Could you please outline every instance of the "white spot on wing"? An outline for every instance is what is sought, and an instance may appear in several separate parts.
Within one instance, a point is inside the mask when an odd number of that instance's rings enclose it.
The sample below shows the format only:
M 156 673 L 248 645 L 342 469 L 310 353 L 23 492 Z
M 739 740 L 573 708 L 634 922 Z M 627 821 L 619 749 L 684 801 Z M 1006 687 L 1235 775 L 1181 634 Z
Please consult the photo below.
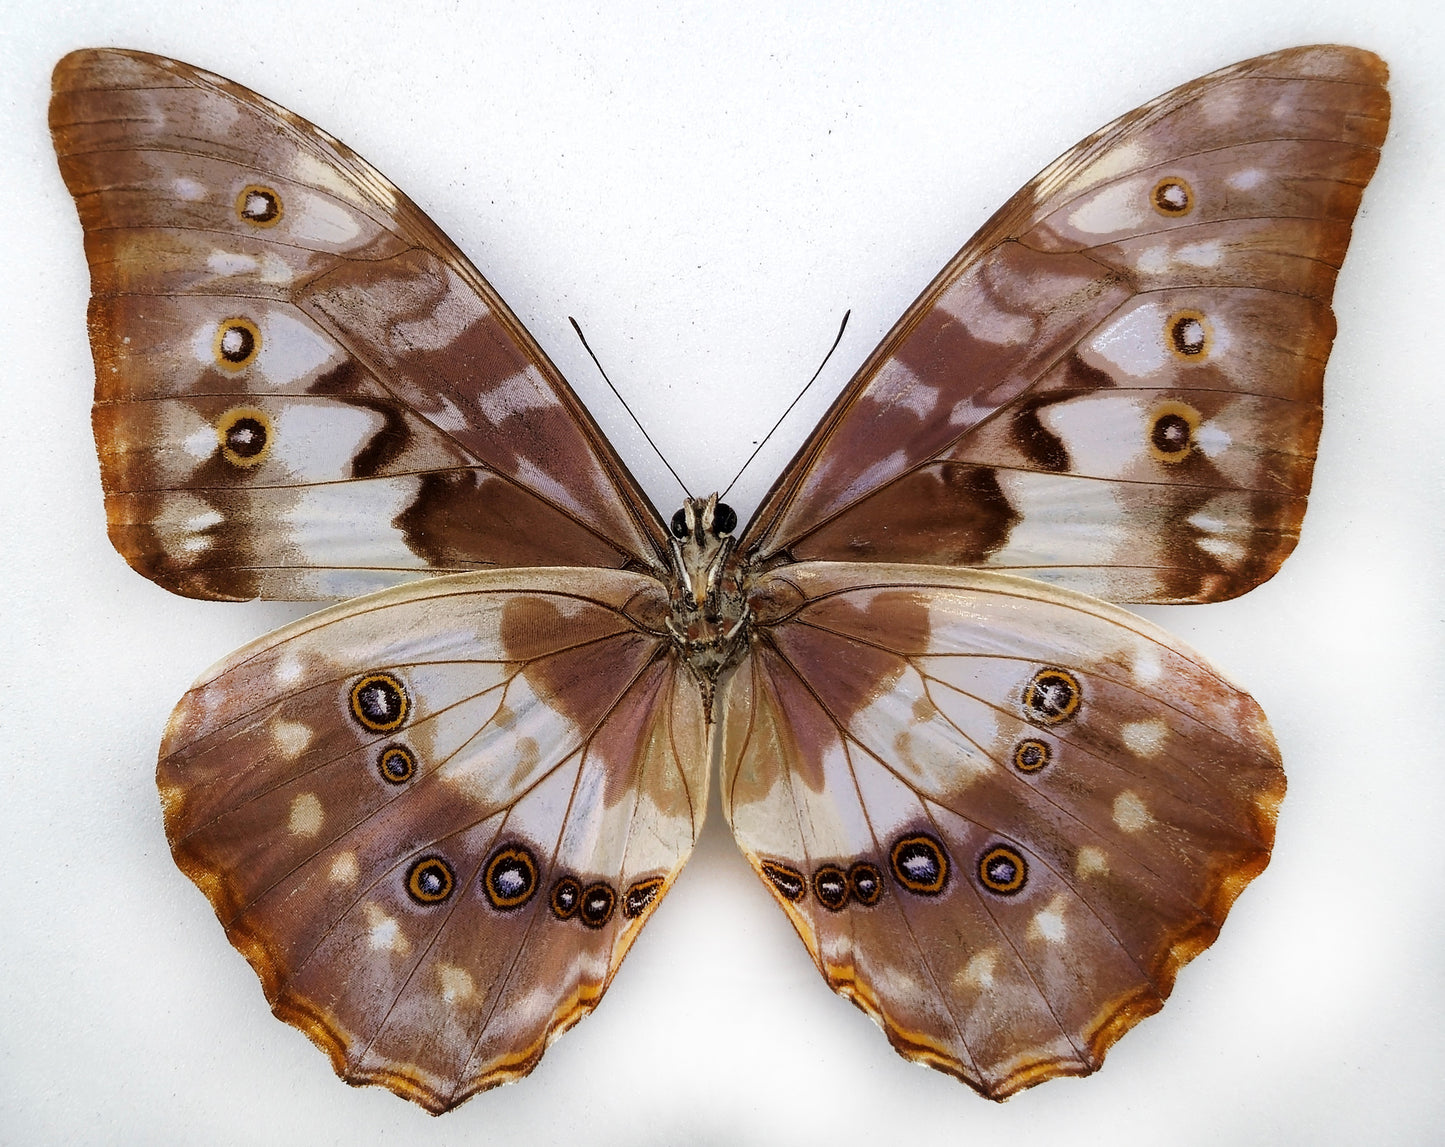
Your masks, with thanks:
M 212 251 L 207 261 L 207 268 L 212 274 L 220 276 L 229 276 L 252 273 L 258 270 L 260 264 L 256 257 L 244 254 L 228 252 L 217 249 Z
M 271 731 L 272 738 L 278 748 L 286 757 L 294 759 L 302 753 L 313 738 L 313 730 L 307 725 L 301 722 L 284 719 L 279 719 L 273 725 Z M 316 807 L 318 818 L 320 813 L 319 802 Z M 296 807 L 293 802 L 293 824 Z
M 437 979 L 443 999 L 449 1004 L 466 1003 L 472 998 L 476 990 L 475 983 L 471 975 L 464 968 L 448 963 L 439 963 L 436 970 Z
M 1147 205 L 1142 186 L 1137 180 L 1129 180 L 1101 190 L 1069 213 L 1068 224 L 1075 230 L 1091 234 L 1108 234 L 1135 229 L 1144 222 Z
M 1141 798 L 1134 791 L 1126 790 L 1117 797 L 1113 803 L 1112 816 L 1113 821 L 1121 830 L 1131 833 L 1140 831 L 1148 827 L 1154 819 Z
M 988 990 L 994 986 L 994 971 L 999 956 L 996 949 L 984 949 L 974 954 L 966 965 L 955 978 L 956 987 Z
M 398 922 L 375 903 L 366 903 L 365 908 L 370 946 L 375 950 L 389 950 L 403 955 L 410 950 L 410 944 L 402 933 Z
M 328 876 L 331 881 L 339 885 L 349 886 L 355 883 L 359 875 L 359 869 L 355 853 L 349 851 L 341 854 L 334 860 L 329 869 Z
M 1133 378 L 1148 376 L 1161 369 L 1166 364 L 1168 352 L 1162 334 L 1165 324 L 1165 316 L 1157 306 L 1145 304 L 1132 309 L 1107 325 L 1084 344 L 1093 353 Z
M 1158 717 L 1124 724 L 1121 729 L 1121 738 L 1128 749 L 1137 756 L 1148 758 L 1158 756 L 1162 750 L 1170 731 L 1166 722 Z
M 1193 435 L 1194 444 L 1208 457 L 1214 458 L 1224 452 L 1232 443 L 1232 436 L 1214 421 L 1207 421 L 1196 429 Z
M 1108 873 L 1109 867 L 1106 855 L 1103 850 L 1093 846 L 1085 846 L 1079 849 L 1076 859 L 1074 869 L 1077 876 L 1081 878 L 1087 878 L 1094 875 L 1104 875 Z
M 1257 168 L 1248 168 L 1234 173 L 1227 178 L 1226 182 L 1232 188 L 1239 190 L 1251 190 L 1260 184 L 1264 179 L 1264 172 Z
M 174 192 L 178 198 L 184 201 L 192 202 L 206 199 L 208 195 L 206 187 L 197 181 L 187 177 L 179 177 L 174 180 L 172 185 Z
M 1064 912 L 1067 902 L 1065 895 L 1061 892 L 1051 900 L 1048 906 L 1036 913 L 1032 919 L 1027 931 L 1028 938 L 1036 940 L 1041 939 L 1051 943 L 1060 943 L 1066 938 L 1067 930 L 1064 918 Z
M 293 798 L 290 807 L 288 827 L 292 834 L 309 838 L 317 835 L 321 828 L 324 817 L 321 801 L 314 793 L 302 793 Z

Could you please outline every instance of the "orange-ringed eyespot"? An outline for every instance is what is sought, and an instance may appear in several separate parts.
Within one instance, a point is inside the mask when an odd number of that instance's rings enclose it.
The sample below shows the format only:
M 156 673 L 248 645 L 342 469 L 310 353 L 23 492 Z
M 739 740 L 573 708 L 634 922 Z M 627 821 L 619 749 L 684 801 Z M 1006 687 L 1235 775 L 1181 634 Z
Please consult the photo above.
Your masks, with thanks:
M 760 865 L 764 875 L 784 899 L 793 902 L 801 900 L 806 893 L 807 883 L 802 874 L 789 866 L 773 860 L 763 860 Z
M 1041 740 L 1031 738 L 1019 742 L 1014 748 L 1012 760 L 1015 768 L 1022 773 L 1031 774 L 1039 772 L 1049 764 L 1052 751 L 1048 743 Z
M 411 779 L 414 774 L 416 764 L 414 755 L 405 745 L 391 744 L 382 749 L 377 762 L 379 772 L 384 780 L 395 785 L 401 785 Z
M 661 890 L 664 882 L 663 877 L 653 877 L 637 881 L 628 888 L 624 897 L 623 907 L 624 917 L 634 918 L 640 915 L 653 901 Z
M 612 888 L 604 882 L 597 882 L 583 890 L 580 909 L 581 918 L 584 924 L 591 928 L 602 928 L 612 916 L 616 900 L 616 895 Z
M 826 865 L 816 871 L 813 878 L 813 887 L 815 896 L 824 907 L 832 911 L 837 911 L 845 906 L 849 895 L 849 883 L 847 875 L 842 869 L 832 865 Z
M 353 717 L 365 728 L 374 732 L 386 732 L 398 729 L 404 722 L 409 712 L 409 700 L 400 680 L 390 673 L 378 672 L 365 675 L 352 688 L 350 694 L 350 707 Z
M 848 880 L 852 896 L 857 901 L 866 906 L 871 906 L 879 900 L 882 894 L 882 874 L 875 865 L 866 861 L 856 862 L 848 871 Z
M 483 877 L 484 891 L 492 906 L 503 911 L 515 909 L 530 900 L 538 884 L 537 862 L 529 849 L 521 845 L 509 845 L 498 849 L 487 862 Z
M 216 364 L 227 370 L 238 371 L 254 360 L 261 346 L 261 334 L 256 324 L 245 317 L 231 317 L 223 320 L 218 324 L 213 341 L 213 350 Z
M 1025 689 L 1024 705 L 1030 719 L 1047 724 L 1057 724 L 1073 716 L 1078 709 L 1081 699 L 1081 692 L 1078 680 L 1068 671 L 1056 668 L 1049 668 L 1037 672 Z
M 1012 895 L 1024 887 L 1027 877 L 1027 865 L 1022 855 L 1012 848 L 1002 845 L 994 845 L 979 858 L 978 871 L 980 882 L 989 890 L 1000 895 Z
M 1166 177 L 1155 184 L 1151 194 L 1151 202 L 1156 211 L 1165 216 L 1180 216 L 1190 213 L 1194 204 L 1194 195 L 1188 183 L 1177 177 Z
M 243 468 L 254 467 L 262 461 L 268 452 L 272 437 L 270 419 L 265 412 L 255 408 L 244 407 L 226 410 L 216 422 L 217 439 L 222 455 L 228 463 Z
M 941 843 L 928 834 L 916 834 L 903 837 L 896 841 L 891 851 L 890 860 L 895 878 L 908 891 L 923 895 L 937 895 L 945 886 L 949 872 L 949 862 Z
M 1196 311 L 1182 311 L 1170 316 L 1167 325 L 1169 345 L 1174 354 L 1186 359 L 1201 359 L 1206 355 L 1210 339 L 1208 325 L 1203 314 Z
M 239 217 L 247 222 L 260 227 L 274 226 L 280 220 L 283 210 L 282 203 L 279 195 L 273 188 L 253 184 L 245 187 L 238 196 L 236 202 L 236 211 Z
M 454 886 L 454 876 L 448 864 L 440 857 L 428 856 L 416 862 L 409 871 L 407 882 L 408 893 L 417 903 L 432 904 L 443 901 L 449 897 Z
M 552 888 L 550 899 L 552 912 L 560 919 L 568 919 L 577 913 L 581 898 L 582 889 L 580 883 L 574 878 L 569 876 L 558 880 Z

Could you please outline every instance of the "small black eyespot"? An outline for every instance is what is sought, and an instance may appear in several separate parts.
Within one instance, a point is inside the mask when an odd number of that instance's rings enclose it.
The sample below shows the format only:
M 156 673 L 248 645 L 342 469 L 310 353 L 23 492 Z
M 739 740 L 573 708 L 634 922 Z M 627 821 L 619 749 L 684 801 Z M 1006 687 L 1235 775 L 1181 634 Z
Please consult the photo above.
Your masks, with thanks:
M 688 530 L 685 509 L 679 509 L 673 516 L 671 522 L 671 532 L 673 536 L 681 540 L 685 540 L 688 536 Z
M 737 524 L 737 514 L 730 506 L 718 502 L 713 515 L 713 533 L 719 537 L 731 534 Z

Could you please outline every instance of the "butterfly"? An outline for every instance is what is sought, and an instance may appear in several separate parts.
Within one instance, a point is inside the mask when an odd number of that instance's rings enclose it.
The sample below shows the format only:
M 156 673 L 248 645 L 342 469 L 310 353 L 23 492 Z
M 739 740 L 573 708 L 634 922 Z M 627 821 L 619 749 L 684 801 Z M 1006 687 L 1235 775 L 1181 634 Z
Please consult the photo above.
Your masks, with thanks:
M 97 383 L 94 419 L 111 541 L 134 568 L 169 590 L 197 598 L 343 599 L 241 649 L 200 678 L 175 708 L 162 742 L 157 778 L 172 852 L 257 973 L 274 1012 L 318 1043 L 347 1082 L 381 1084 L 437 1113 L 532 1070 L 551 1040 L 591 1011 L 688 858 L 715 778 L 735 840 L 833 988 L 875 1018 L 897 1050 L 998 1099 L 1055 1076 L 1089 1074 L 1123 1033 L 1163 1005 L 1180 967 L 1212 943 L 1235 897 L 1267 864 L 1286 781 L 1259 705 L 1167 633 L 1114 603 L 1214 602 L 1242 594 L 1275 573 L 1298 539 L 1319 431 L 1333 283 L 1389 121 L 1384 64 L 1364 50 L 1327 46 L 1278 51 L 1188 83 L 1101 129 L 1054 163 L 1010 200 L 935 278 L 846 386 L 745 526 L 715 493 L 660 516 L 548 357 L 479 272 L 399 189 L 332 136 L 237 84 L 170 59 L 114 49 L 73 52 L 56 67 L 50 129 L 85 232 Z

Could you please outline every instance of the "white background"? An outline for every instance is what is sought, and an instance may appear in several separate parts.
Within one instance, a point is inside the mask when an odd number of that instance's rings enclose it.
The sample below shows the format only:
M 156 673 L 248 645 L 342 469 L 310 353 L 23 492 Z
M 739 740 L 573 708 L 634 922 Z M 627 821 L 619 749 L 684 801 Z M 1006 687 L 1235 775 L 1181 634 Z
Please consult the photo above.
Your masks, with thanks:
M 554 6 L 550 15 L 461 3 L 192 4 L 106 1 L 0 10 L 4 183 L 0 287 L 1 668 L 8 749 L 0 809 L 0 1139 L 6 1142 L 598 1144 L 868 1142 L 1344 1143 L 1435 1140 L 1445 1114 L 1445 932 L 1441 512 L 1442 197 L 1441 124 L 1445 45 L 1434 3 L 1046 4 L 871 4 Z M 151 772 L 168 711 L 200 669 L 304 608 L 185 602 L 137 577 L 107 545 L 89 418 L 92 372 L 84 324 L 88 283 L 75 211 L 57 173 L 45 125 L 50 67 L 70 48 L 111 44 L 167 53 L 241 81 L 334 132 L 393 178 L 472 256 L 558 363 L 668 514 L 680 495 L 607 393 L 565 322 L 577 315 L 611 374 L 689 484 L 703 492 L 724 484 L 813 370 L 849 307 L 853 323 L 819 384 L 731 500 L 745 516 L 826 404 L 895 318 L 969 234 L 1030 175 L 1095 127 L 1172 86 L 1237 59 L 1321 40 L 1372 47 L 1393 67 L 1394 123 L 1339 283 L 1324 435 L 1304 539 L 1280 576 L 1236 603 L 1149 611 L 1251 690 L 1271 717 L 1291 778 L 1273 864 L 1238 904 L 1218 944 L 1184 971 L 1167 1009 L 1121 1041 L 1098 1076 L 1053 1082 L 994 1106 L 947 1077 L 904 1063 L 863 1015 L 831 995 L 713 813 L 695 857 L 593 1016 L 552 1048 L 535 1074 L 436 1120 L 382 1090 L 346 1088 L 307 1040 L 270 1016 L 254 976 L 167 853 Z

